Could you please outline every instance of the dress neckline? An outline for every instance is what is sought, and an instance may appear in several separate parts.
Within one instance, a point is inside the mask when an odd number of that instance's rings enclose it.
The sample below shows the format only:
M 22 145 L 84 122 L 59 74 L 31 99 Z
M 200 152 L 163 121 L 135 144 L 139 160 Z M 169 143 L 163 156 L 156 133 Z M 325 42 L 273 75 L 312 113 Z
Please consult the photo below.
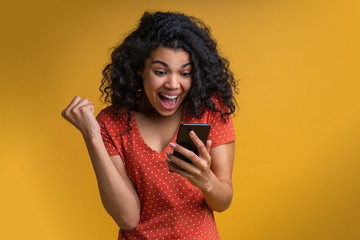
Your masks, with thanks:
M 134 112 L 133 110 L 131 113 L 133 117 L 132 118 L 130 122 L 135 132 L 135 136 L 149 149 L 153 152 L 157 154 L 164 155 L 166 151 L 167 151 L 171 150 L 170 145 L 169 147 L 170 142 L 175 142 L 179 129 L 180 126 L 183 122 L 184 124 L 184 119 L 185 115 L 184 112 L 182 113 L 180 122 L 178 125 L 175 133 L 172 137 L 169 143 L 167 143 L 167 144 L 163 150 L 159 152 L 148 145 L 144 138 L 143 138 L 137 123 Z

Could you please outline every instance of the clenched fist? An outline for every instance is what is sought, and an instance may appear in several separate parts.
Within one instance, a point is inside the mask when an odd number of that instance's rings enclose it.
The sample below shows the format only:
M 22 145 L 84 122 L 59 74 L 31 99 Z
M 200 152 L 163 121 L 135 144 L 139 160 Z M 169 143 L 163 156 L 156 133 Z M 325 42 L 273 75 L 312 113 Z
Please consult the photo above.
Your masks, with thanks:
M 68 121 L 76 127 L 85 136 L 94 136 L 100 134 L 100 128 L 98 123 L 94 115 L 94 107 L 91 101 L 86 98 L 82 98 L 77 95 L 71 102 L 68 107 L 67 107 L 61 112 L 62 117 Z

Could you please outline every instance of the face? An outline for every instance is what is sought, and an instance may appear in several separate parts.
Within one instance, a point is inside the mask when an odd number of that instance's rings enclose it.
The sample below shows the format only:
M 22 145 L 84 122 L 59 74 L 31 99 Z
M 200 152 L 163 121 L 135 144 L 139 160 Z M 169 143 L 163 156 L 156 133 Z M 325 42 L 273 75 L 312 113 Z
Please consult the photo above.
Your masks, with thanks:
M 191 72 L 192 68 L 189 53 L 181 49 L 174 49 L 159 47 L 152 51 L 148 59 L 146 59 L 143 72 L 139 73 L 142 76 L 144 91 L 153 108 L 162 116 L 171 116 L 178 110 L 188 93 L 190 89 L 192 81 Z

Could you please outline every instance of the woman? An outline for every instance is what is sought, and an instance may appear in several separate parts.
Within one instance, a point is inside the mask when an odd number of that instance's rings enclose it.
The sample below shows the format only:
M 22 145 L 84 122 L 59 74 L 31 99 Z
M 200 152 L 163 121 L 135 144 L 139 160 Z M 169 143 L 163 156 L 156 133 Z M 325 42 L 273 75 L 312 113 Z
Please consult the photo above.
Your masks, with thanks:
M 219 56 L 215 42 L 211 37 L 208 28 L 198 19 L 177 13 L 163 12 L 150 13 L 145 11 L 138 27 L 113 51 L 110 62 L 103 71 L 103 79 L 100 89 L 111 106 L 102 110 L 96 120 L 92 102 L 85 98 L 75 97 L 67 108 L 62 112 L 63 117 L 80 130 L 85 140 L 96 175 L 102 201 L 105 208 L 120 228 L 119 239 L 220 239 L 213 216 L 213 211 L 221 212 L 229 207 L 233 194 L 231 178 L 234 157 L 235 137 L 231 115 L 235 109 L 234 93 L 236 85 L 227 60 Z M 175 143 L 180 123 L 207 123 L 211 125 L 208 141 L 204 145 L 194 132 L 189 133 L 199 152 L 199 156 Z M 190 159 L 192 163 L 185 162 L 171 154 L 175 150 Z

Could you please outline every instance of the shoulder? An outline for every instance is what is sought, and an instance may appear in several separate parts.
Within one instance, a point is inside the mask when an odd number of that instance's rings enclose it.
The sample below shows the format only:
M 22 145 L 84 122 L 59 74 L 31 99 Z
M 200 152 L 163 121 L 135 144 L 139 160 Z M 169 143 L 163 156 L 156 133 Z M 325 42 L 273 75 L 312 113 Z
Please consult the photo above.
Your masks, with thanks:
M 96 118 L 100 125 L 101 126 L 105 127 L 107 129 L 116 129 L 118 133 L 119 132 L 125 132 L 127 128 L 126 124 L 128 115 L 125 109 L 121 108 L 119 109 L 112 105 L 101 110 L 99 114 L 98 114 Z
M 121 119 L 125 114 L 126 116 L 126 110 L 124 109 L 119 109 L 112 105 L 105 108 L 100 111 L 96 118 L 97 118 L 98 121 L 105 121 L 103 122 L 110 120 L 117 120 Z
M 217 94 L 213 94 L 211 97 L 211 99 L 214 104 L 216 110 L 219 110 L 224 113 L 229 113 L 229 109 L 222 98 Z
M 206 112 L 209 114 L 210 118 L 219 118 L 224 122 L 230 121 L 229 120 L 230 117 L 231 119 L 231 111 L 222 98 L 216 94 L 213 94 L 210 99 L 211 99 L 212 102 L 214 107 L 213 109 L 208 109 L 204 112 Z
M 205 105 L 209 105 L 207 107 L 203 105 L 202 107 L 203 111 L 203 114 L 199 117 L 194 116 L 189 110 L 186 110 L 184 115 L 186 120 L 190 123 L 210 123 L 215 120 L 222 120 L 223 122 L 227 122 L 231 116 L 230 114 L 230 110 L 229 109 L 222 99 L 216 94 L 212 94 Z

